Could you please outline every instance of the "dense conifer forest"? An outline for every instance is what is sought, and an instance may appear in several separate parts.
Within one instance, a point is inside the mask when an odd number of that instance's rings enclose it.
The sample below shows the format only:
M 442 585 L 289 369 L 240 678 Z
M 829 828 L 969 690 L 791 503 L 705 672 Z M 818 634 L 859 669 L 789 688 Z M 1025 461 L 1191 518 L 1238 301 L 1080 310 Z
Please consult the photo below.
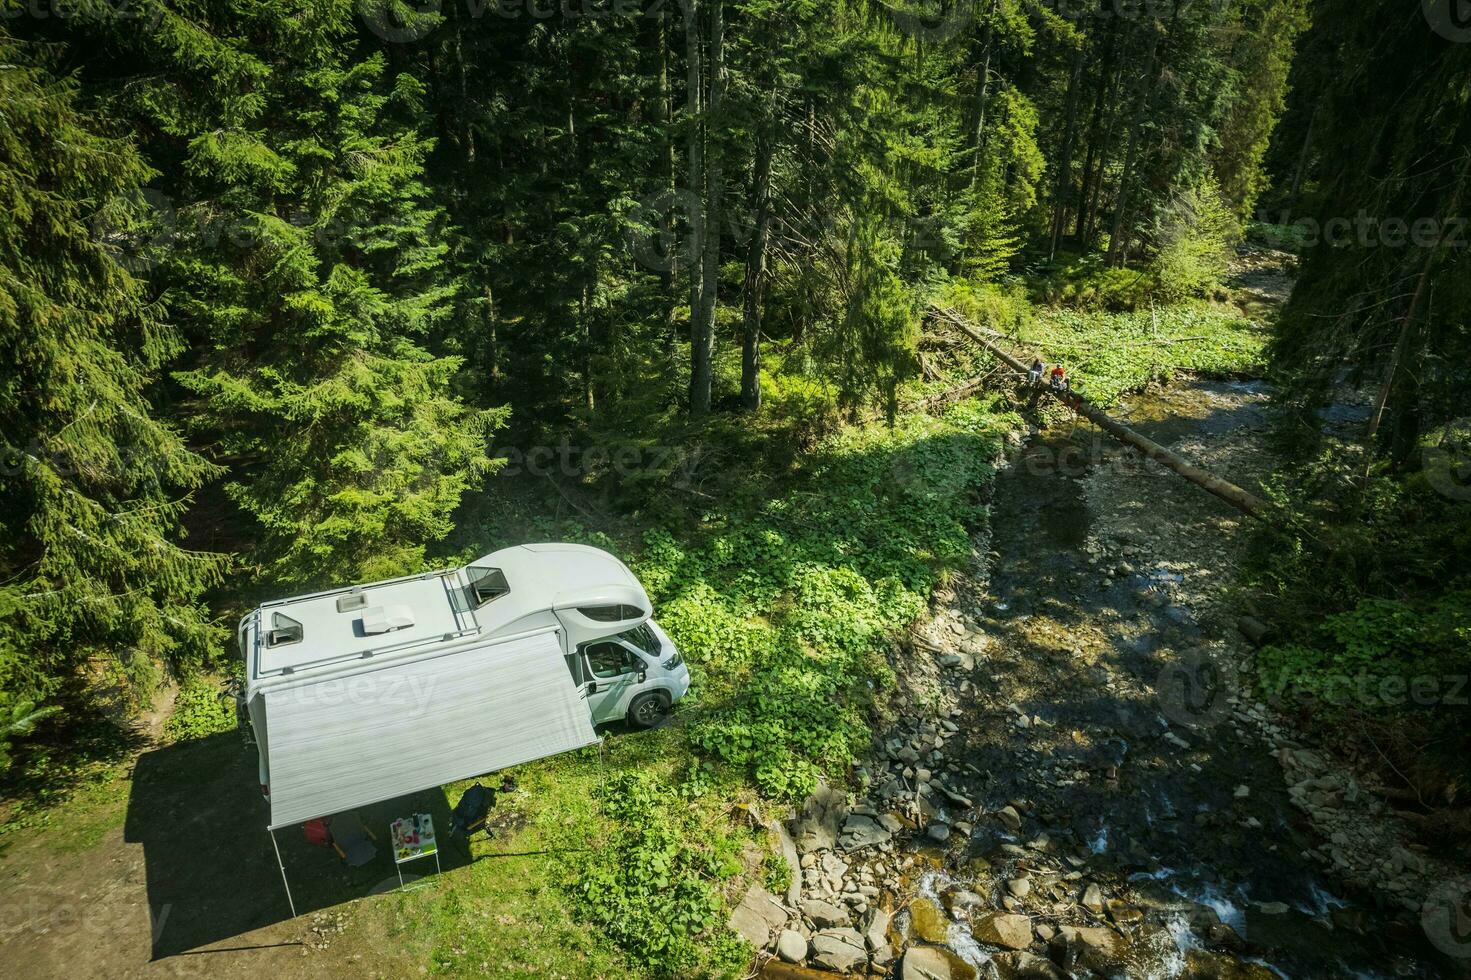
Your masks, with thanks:
M 969 561 L 1007 444 L 1064 419 L 1065 407 L 1022 397 L 984 352 L 944 325 L 947 310 L 1010 345 L 1067 364 L 1079 393 L 1102 407 L 1172 377 L 1260 378 L 1271 384 L 1271 463 L 1253 486 L 1276 516 L 1246 534 L 1242 564 L 1219 573 L 1266 635 L 1248 673 L 1279 709 L 1383 778 L 1429 838 L 1471 841 L 1465 709 L 1402 698 L 1334 699 L 1337 678 L 1462 677 L 1471 669 L 1471 413 L 1464 404 L 1471 353 L 1471 28 L 1453 0 L 0 0 L 0 763 L 13 830 L 117 774 L 139 746 L 118 735 L 178 691 L 165 741 L 205 737 L 234 725 L 213 687 L 239 668 L 233 623 L 261 600 L 462 563 L 497 545 L 552 536 L 598 543 L 630 561 L 696 674 L 696 697 L 613 771 L 547 769 L 601 831 L 599 860 L 558 864 L 546 884 L 607 948 L 555 965 L 574 974 L 739 975 L 751 953 L 723 926 L 751 873 L 777 893 L 804 869 L 744 855 L 723 806 L 802 803 L 821 783 L 849 780 L 882 723 L 896 668 L 890 650 Z M 1266 256 L 1286 270 L 1291 295 L 1244 300 L 1240 264 Z M 434 970 L 470 972 L 503 941 L 538 961 L 536 941 L 500 937 L 453 956 L 432 939 Z

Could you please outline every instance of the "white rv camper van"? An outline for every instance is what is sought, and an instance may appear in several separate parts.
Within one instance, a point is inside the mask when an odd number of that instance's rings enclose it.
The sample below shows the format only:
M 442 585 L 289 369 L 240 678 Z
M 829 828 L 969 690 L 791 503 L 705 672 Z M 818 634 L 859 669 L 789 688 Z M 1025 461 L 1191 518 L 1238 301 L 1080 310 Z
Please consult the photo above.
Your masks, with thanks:
M 568 544 L 532 544 L 500 550 L 464 567 L 268 602 L 240 620 L 238 639 L 245 666 L 244 702 L 258 747 L 261 790 L 271 804 L 272 829 L 519 764 L 597 742 L 592 725 L 623 718 L 643 726 L 654 725 L 689 688 L 689 673 L 678 650 L 652 618 L 649 595 L 622 561 L 596 548 Z

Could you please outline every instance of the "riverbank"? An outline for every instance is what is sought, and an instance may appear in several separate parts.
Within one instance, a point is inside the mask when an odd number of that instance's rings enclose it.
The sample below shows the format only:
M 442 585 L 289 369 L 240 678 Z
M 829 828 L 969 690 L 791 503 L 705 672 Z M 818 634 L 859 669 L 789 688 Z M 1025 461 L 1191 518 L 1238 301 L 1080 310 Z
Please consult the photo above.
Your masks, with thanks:
M 1446 874 L 1388 824 L 1369 794 L 1249 695 L 1251 647 L 1239 634 L 1240 597 L 1233 585 L 1247 539 L 1240 514 L 1084 427 L 1040 432 L 997 477 L 990 536 L 978 540 L 970 572 L 940 592 L 901 670 L 902 719 L 877 739 L 855 804 L 825 807 L 835 844 L 811 830 L 814 813 L 793 826 L 804 869 L 801 924 L 819 966 L 838 966 L 850 927 L 867 942 L 872 966 L 912 962 L 935 977 L 1125 975 L 1133 977 L 1455 976 L 1461 964 L 1424 929 L 1420 909 Z M 1268 391 L 1259 383 L 1196 381 L 1125 398 L 1121 411 L 1133 426 L 1242 485 L 1253 486 L 1274 464 L 1266 440 Z M 1367 877 L 1337 854 L 1367 857 L 1377 873 Z M 1327 794 L 1338 822 L 1318 818 Z

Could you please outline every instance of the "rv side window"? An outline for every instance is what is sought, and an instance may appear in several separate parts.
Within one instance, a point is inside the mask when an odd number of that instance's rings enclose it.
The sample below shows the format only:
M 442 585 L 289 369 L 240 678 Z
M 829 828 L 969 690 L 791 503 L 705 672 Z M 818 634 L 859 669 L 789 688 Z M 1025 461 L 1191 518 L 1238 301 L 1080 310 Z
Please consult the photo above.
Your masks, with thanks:
M 580 613 L 590 619 L 600 622 L 619 622 L 641 618 L 644 614 L 642 610 L 637 607 L 626 605 L 608 605 L 603 606 L 577 607 Z
M 636 671 L 637 666 L 633 661 L 636 655 L 618 643 L 606 641 L 590 643 L 583 648 L 593 675 L 599 678 L 613 678 Z
M 478 608 L 509 592 L 509 587 L 503 572 L 496 568 L 471 566 L 467 571 L 470 595 L 474 607 Z
M 299 642 L 303 639 L 303 628 L 301 623 L 276 611 L 272 616 L 272 627 L 267 634 L 267 647 L 271 648 Z

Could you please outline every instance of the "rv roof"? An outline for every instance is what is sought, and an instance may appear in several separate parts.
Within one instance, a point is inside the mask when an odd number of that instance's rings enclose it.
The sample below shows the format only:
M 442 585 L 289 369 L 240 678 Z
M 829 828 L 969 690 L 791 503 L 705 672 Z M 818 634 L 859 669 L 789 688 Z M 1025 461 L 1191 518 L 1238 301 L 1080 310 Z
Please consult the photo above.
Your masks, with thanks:
M 345 588 L 270 602 L 261 606 L 257 645 L 258 661 L 252 664 L 252 676 L 287 673 L 316 664 L 337 661 L 370 651 L 440 640 L 476 628 L 473 613 L 457 609 L 456 572 L 432 572 L 423 575 Z M 373 612 L 399 606 L 409 609 L 413 624 L 380 634 L 367 631 Z M 301 640 L 272 646 L 263 638 L 275 627 L 288 624 L 274 621 L 277 613 L 301 625 Z
M 253 682 L 371 655 L 395 654 L 471 633 L 510 634 L 534 624 L 527 617 L 573 606 L 632 604 L 648 614 L 649 600 L 640 583 L 624 563 L 608 553 L 589 546 L 553 543 L 524 545 L 503 549 L 472 562 L 468 568 L 497 568 L 504 574 L 509 591 L 473 610 L 467 594 L 468 578 L 464 569 L 445 570 L 263 603 L 258 612 L 253 649 L 247 651 L 248 674 Z M 267 640 L 272 627 L 290 627 L 290 622 L 273 623 L 277 613 L 300 625 L 300 640 L 269 646 Z M 374 621 L 400 622 L 407 617 L 413 624 L 387 632 L 368 632 Z

